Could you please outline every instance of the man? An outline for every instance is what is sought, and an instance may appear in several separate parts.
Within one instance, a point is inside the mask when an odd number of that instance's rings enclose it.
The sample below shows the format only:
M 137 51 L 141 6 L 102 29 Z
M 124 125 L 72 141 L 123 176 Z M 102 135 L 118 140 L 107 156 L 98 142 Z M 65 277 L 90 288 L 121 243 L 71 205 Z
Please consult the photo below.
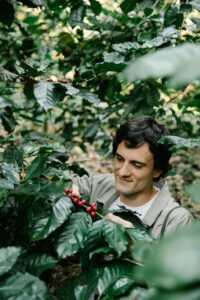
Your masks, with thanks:
M 116 134 L 113 140 L 114 168 L 114 174 L 97 174 L 79 177 L 74 174 L 70 176 L 73 181 L 73 188 L 76 194 L 81 193 L 89 195 L 92 202 L 96 202 L 99 205 L 103 206 L 104 211 L 109 211 L 114 212 L 120 209 L 132 211 L 142 222 L 153 238 L 158 239 L 182 227 L 192 223 L 193 219 L 190 213 L 173 200 L 168 189 L 167 183 L 163 178 L 169 169 L 169 161 L 171 154 L 168 145 L 160 144 L 158 142 L 161 137 L 169 134 L 168 130 L 149 116 L 143 116 L 131 120 L 123 124 L 117 129 Z M 108 217 L 113 221 L 128 227 L 132 227 L 132 223 L 124 220 L 109 213 Z

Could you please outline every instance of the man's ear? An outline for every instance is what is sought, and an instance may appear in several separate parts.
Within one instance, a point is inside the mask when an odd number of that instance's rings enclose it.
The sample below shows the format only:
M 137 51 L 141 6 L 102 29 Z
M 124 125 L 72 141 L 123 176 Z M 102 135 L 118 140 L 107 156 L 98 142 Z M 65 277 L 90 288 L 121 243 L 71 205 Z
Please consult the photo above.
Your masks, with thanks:
M 156 179 L 162 174 L 162 170 L 156 169 L 154 169 L 154 171 L 153 178 Z

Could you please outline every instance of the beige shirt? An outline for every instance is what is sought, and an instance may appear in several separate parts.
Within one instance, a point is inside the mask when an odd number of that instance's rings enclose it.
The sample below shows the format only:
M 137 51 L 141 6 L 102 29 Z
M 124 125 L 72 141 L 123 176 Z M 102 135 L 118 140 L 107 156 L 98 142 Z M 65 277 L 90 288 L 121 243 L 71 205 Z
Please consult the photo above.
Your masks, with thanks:
M 80 193 L 90 196 L 90 201 L 96 203 L 100 206 L 102 206 L 104 211 L 107 211 L 111 205 L 115 202 L 119 195 L 115 188 L 114 175 L 109 173 L 105 174 L 96 173 L 90 176 L 83 175 L 85 176 L 80 177 L 75 174 L 69 172 L 65 172 L 66 177 L 70 178 L 79 188 Z M 174 207 L 180 205 L 174 200 L 170 194 L 166 180 L 161 179 L 158 183 L 154 183 L 160 190 L 152 204 L 142 220 L 144 224 L 150 228 L 149 232 L 152 237 L 159 240 L 163 223 L 169 211 Z M 178 208 L 180 209 L 175 209 L 170 215 L 167 222 L 166 227 L 164 234 L 165 236 L 177 230 L 182 227 L 189 225 L 193 222 L 193 216 L 183 207 Z

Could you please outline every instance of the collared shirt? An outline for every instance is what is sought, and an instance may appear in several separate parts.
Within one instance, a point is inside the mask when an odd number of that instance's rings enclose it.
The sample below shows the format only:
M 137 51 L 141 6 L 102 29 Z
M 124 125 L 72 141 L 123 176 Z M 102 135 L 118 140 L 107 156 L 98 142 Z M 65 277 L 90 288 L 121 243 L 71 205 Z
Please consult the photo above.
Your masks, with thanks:
M 156 197 L 157 197 L 157 192 L 158 194 L 159 190 L 157 187 L 154 187 L 156 191 L 156 193 L 153 197 L 152 199 L 151 199 L 146 203 L 142 205 L 134 207 L 135 206 L 131 206 L 124 204 L 121 200 L 119 196 L 116 201 L 109 207 L 109 210 L 114 211 L 120 209 L 121 207 L 125 207 L 127 209 L 132 211 L 133 212 L 142 220 L 149 209 L 153 203 Z

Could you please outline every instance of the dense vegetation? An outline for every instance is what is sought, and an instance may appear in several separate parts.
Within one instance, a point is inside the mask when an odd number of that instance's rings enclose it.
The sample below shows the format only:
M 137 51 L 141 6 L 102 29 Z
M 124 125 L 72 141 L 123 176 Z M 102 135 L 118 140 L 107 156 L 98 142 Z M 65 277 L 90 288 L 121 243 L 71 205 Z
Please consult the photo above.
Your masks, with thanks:
M 179 199 L 197 218 L 200 212 L 199 205 L 200 184 L 197 178 L 199 174 L 200 117 L 200 48 L 199 44 L 200 10 L 199 1 L 144 1 L 126 0 L 122 1 L 70 0 L 0 0 L 0 7 L 0 89 L 1 150 L 0 181 L 0 299 L 53 299 L 88 300 L 95 291 L 99 299 L 163 299 L 187 299 L 194 300 L 200 298 L 199 239 L 200 226 L 198 220 L 191 228 L 158 243 L 140 229 L 126 229 L 99 216 L 91 217 L 83 207 L 76 207 L 63 190 L 72 186 L 64 172 L 69 168 L 67 161 L 72 151 L 77 148 L 86 154 L 90 143 L 101 155 L 108 156 L 113 132 L 120 122 L 134 115 L 143 114 L 152 115 L 169 126 L 173 135 L 166 138 L 161 142 L 170 143 L 180 162 L 176 170 L 170 174 L 172 182 L 177 189 L 177 175 L 183 175 L 178 187 L 191 197 L 187 202 L 183 202 L 183 193 L 179 194 Z M 76 163 L 69 167 L 81 174 L 85 171 Z

